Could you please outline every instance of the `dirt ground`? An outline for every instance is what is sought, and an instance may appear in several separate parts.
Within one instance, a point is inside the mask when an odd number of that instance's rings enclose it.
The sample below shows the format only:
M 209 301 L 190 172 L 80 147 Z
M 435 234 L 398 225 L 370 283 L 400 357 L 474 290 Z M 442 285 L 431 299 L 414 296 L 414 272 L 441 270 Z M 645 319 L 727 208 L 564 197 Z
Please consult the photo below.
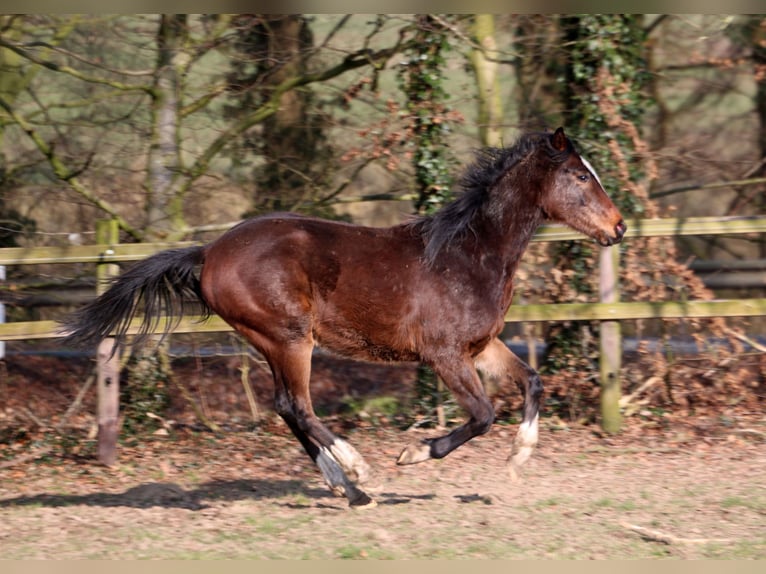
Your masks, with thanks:
M 766 418 L 763 412 L 728 413 L 722 424 L 672 418 L 660 426 L 649 417 L 632 416 L 619 436 L 604 436 L 596 425 L 572 423 L 549 415 L 541 419 L 540 443 L 519 483 L 510 482 L 504 463 L 517 425 L 504 421 L 444 459 L 401 468 L 394 463 L 400 451 L 408 442 L 440 432 L 435 429 L 405 428 L 387 412 L 377 413 L 366 399 L 383 393 L 400 398 L 412 391 L 413 365 L 366 365 L 318 356 L 314 369 L 314 400 L 328 426 L 351 442 L 374 468 L 376 508 L 356 511 L 328 491 L 314 466 L 269 407 L 268 376 L 254 364 L 251 378 L 258 406 L 258 422 L 253 422 L 241 385 L 238 360 L 223 357 L 179 364 L 179 374 L 204 412 L 224 428 L 217 436 L 201 427 L 184 401 L 175 399 L 158 434 L 121 438 L 118 463 L 110 468 L 99 465 L 94 457 L 92 388 L 77 411 L 65 414 L 93 368 L 89 361 L 16 356 L 0 364 L 0 554 L 7 559 L 165 558 L 169 559 L 336 558 L 362 559 L 417 558 L 590 559 L 687 558 L 766 559 Z

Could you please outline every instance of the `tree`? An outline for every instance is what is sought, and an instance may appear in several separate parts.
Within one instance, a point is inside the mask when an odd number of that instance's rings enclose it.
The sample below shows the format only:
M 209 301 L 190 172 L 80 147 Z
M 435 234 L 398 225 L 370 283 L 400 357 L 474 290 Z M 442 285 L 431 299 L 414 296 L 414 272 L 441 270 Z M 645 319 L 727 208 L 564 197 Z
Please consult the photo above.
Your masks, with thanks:
M 0 145 L 0 200 L 0 246 L 17 246 L 17 237 L 28 231 L 34 231 L 36 222 L 13 209 L 5 206 L 5 192 L 12 187 L 17 176 L 17 170 L 10 165 L 5 153 L 6 145 Z M 17 99 L 29 86 L 38 70 L 32 67 L 25 66 L 26 60 L 10 49 L 0 47 L 0 105 L 4 108 L 13 106 Z M 20 35 L 34 25 L 34 17 L 18 15 L 2 15 L 0 19 L 0 33 L 13 37 Z M 51 45 L 57 45 L 71 33 L 73 28 L 70 24 L 58 27 L 51 39 Z M 0 126 L 0 144 L 3 144 L 6 125 L 4 121 Z
M 563 106 L 566 126 L 577 135 L 581 154 L 599 167 L 599 174 L 605 188 L 612 191 L 611 196 L 623 213 L 638 215 L 644 211 L 648 193 L 635 183 L 644 178 L 646 165 L 641 159 L 645 146 L 639 134 L 643 115 L 648 103 L 646 85 L 645 33 L 640 15 L 575 15 L 561 18 L 561 25 L 568 58 L 563 70 Z M 570 322 L 551 326 L 547 338 L 549 344 L 543 367 L 547 372 L 573 368 L 580 371 L 598 372 L 597 323 Z M 560 242 L 551 249 L 556 268 L 567 274 L 569 282 L 577 296 L 593 296 L 596 290 L 593 278 L 598 276 L 597 257 L 591 244 L 580 242 Z M 619 396 L 619 367 L 615 367 L 617 371 L 609 374 L 609 381 L 602 380 L 602 425 L 608 432 L 616 432 L 620 429 Z
M 259 129 L 253 129 L 243 135 L 244 153 L 261 159 L 253 171 L 255 212 L 265 212 L 277 210 L 299 210 L 316 195 L 316 190 L 326 188 L 333 165 L 333 151 L 325 135 L 326 115 L 318 108 L 316 96 L 309 85 L 280 95 L 278 111 L 263 121 Z M 231 59 L 232 70 L 227 77 L 231 98 L 235 103 L 228 107 L 228 112 L 233 118 L 247 109 L 260 105 L 271 97 L 275 87 L 289 77 L 306 73 L 314 48 L 313 34 L 307 18 L 299 14 L 238 15 L 233 22 L 236 38 L 233 48 L 240 56 Z
M 256 125 L 262 124 L 279 113 L 285 97 L 311 84 L 325 82 L 357 68 L 374 67 L 413 43 L 406 28 L 388 44 L 373 50 L 365 46 L 327 60 L 312 59 L 311 66 L 283 69 L 254 107 L 222 123 L 217 108 L 230 85 L 219 66 L 222 50 L 237 38 L 231 31 L 231 15 L 206 18 L 183 15 L 98 17 L 97 21 L 72 20 L 73 31 L 70 43 L 63 47 L 53 46 L 50 41 L 59 22 L 51 18 L 34 33 L 46 39 L 33 39 L 21 28 L 10 28 L 22 35 L 16 38 L 6 29 L 0 37 L 0 46 L 22 58 L 26 64 L 39 70 L 38 80 L 68 87 L 81 95 L 69 102 L 60 101 L 61 94 L 47 92 L 44 98 L 28 97 L 15 103 L 0 99 L 6 123 L 18 127 L 49 166 L 51 175 L 104 215 L 117 219 L 122 230 L 136 240 L 181 238 L 189 232 L 184 213 L 184 199 L 197 182 L 210 173 L 211 166 L 231 143 Z M 121 114 L 120 129 L 132 130 L 133 158 L 144 163 L 143 218 L 124 207 L 97 186 L 96 175 L 99 169 L 113 170 L 100 145 L 106 135 L 117 138 L 114 130 L 116 113 Z M 89 133 L 91 149 L 68 156 L 62 151 L 68 145 L 60 129 L 63 116 L 79 114 L 79 130 Z M 101 42 L 114 38 L 134 43 L 134 50 L 108 50 L 98 57 L 88 57 L 86 36 L 98 25 Z M 212 138 L 197 137 L 200 125 L 218 122 L 218 130 Z M 125 54 L 131 54 L 133 58 L 125 62 Z
M 757 141 L 760 160 L 755 168 L 747 173 L 748 177 L 758 179 L 766 177 L 766 18 L 762 15 L 750 15 L 743 17 L 743 22 L 738 22 L 731 26 L 730 34 L 733 38 L 735 45 L 740 51 L 750 55 L 755 83 L 754 105 L 758 123 Z M 732 202 L 729 208 L 728 213 L 739 213 L 741 209 L 749 205 L 753 207 L 756 213 L 763 213 L 766 209 L 766 186 L 762 183 L 737 190 L 737 196 Z M 766 258 L 766 238 L 761 238 L 759 242 L 759 258 Z
M 515 54 L 513 61 L 513 70 L 517 91 L 514 101 L 518 109 L 518 122 L 521 130 L 542 130 L 555 125 L 561 125 L 562 120 L 561 83 L 558 81 L 563 64 L 562 60 L 560 27 L 557 19 L 549 15 L 535 14 L 518 14 L 511 19 L 512 49 Z
M 145 233 L 148 239 L 173 239 L 185 226 L 181 202 L 183 191 L 183 160 L 181 154 L 181 107 L 183 100 L 183 78 L 189 58 L 187 50 L 190 38 L 187 14 L 162 14 L 160 18 L 157 34 L 157 58 L 151 87 L 148 91 L 150 102 L 150 143 L 148 151 L 145 188 L 147 193 Z

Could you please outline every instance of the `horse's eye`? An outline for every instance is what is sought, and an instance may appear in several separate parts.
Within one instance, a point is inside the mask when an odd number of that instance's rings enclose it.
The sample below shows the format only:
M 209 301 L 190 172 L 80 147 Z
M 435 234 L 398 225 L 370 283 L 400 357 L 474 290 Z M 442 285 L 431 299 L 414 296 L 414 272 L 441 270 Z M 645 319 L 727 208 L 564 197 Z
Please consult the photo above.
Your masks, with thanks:
M 579 180 L 583 182 L 587 182 L 590 179 L 588 174 L 581 174 L 577 176 Z

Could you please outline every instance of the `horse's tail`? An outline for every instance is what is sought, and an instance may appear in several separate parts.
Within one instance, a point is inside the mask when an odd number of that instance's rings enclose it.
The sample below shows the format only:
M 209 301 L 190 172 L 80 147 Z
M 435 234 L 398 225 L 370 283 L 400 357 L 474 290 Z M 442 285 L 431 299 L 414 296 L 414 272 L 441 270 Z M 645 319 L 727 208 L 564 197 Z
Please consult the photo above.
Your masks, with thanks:
M 172 330 L 178 323 L 190 298 L 196 299 L 201 305 L 203 315 L 210 315 L 210 310 L 202 295 L 199 278 L 195 273 L 195 267 L 204 261 L 204 249 L 201 245 L 186 248 L 167 250 L 156 254 L 136 264 L 114 280 L 108 290 L 93 301 L 72 314 L 62 322 L 61 330 L 65 345 L 94 347 L 106 337 L 113 337 L 118 341 L 123 340 L 135 316 L 140 313 L 143 317 L 133 342 L 135 346 L 141 346 L 158 327 L 162 318 L 166 316 L 176 321 L 168 320 L 164 325 L 163 336 Z

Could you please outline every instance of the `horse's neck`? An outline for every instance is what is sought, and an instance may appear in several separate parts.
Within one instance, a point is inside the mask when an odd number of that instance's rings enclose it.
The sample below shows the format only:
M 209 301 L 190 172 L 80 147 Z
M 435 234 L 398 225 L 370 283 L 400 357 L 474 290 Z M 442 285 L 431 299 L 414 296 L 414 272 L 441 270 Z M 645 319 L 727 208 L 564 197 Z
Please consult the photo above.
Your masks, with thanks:
M 483 249 L 494 254 L 501 262 L 506 274 L 514 272 L 522 256 L 543 218 L 542 213 L 538 205 L 519 191 L 508 191 L 494 190 L 501 193 L 503 203 L 493 205 L 491 213 L 483 210 L 479 217 L 483 219 L 479 224 L 485 229 Z

